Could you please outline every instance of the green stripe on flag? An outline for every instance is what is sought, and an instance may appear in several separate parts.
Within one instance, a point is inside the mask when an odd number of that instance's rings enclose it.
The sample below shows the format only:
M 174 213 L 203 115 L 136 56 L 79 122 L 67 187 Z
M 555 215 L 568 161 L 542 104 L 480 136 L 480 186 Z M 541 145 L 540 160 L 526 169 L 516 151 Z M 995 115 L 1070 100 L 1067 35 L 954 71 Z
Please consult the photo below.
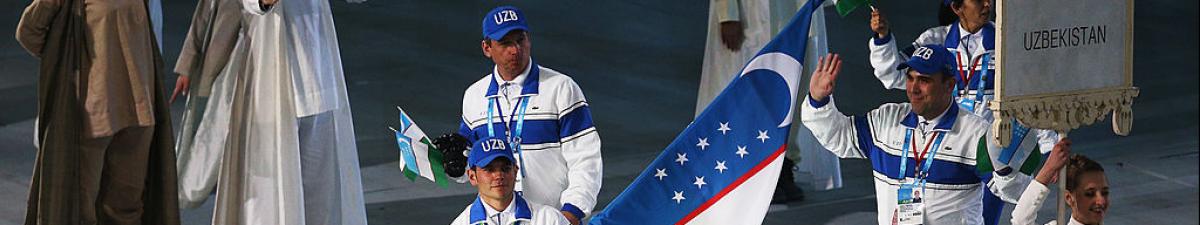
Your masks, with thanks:
M 859 7 L 867 4 L 871 0 L 837 0 L 835 3 L 836 10 L 837 10 L 840 16 L 844 17 L 850 13 L 850 12 Z
M 403 167 L 401 168 L 404 175 L 406 177 L 411 181 L 415 181 L 415 179 L 418 175 L 412 171 L 406 168 Z
M 431 171 L 435 178 L 435 183 L 444 188 L 448 187 L 448 183 L 449 179 L 444 171 L 443 164 L 443 156 L 440 150 L 436 149 L 431 143 L 427 137 L 423 137 L 420 141 L 421 143 L 427 145 L 429 150 L 427 154 L 429 159 Z
M 1042 155 L 1040 150 L 1040 146 L 1035 145 L 1035 147 L 1023 163 L 1021 167 L 1020 172 L 1028 175 L 1036 175 L 1036 172 L 1040 169 L 1042 161 L 1041 159 Z

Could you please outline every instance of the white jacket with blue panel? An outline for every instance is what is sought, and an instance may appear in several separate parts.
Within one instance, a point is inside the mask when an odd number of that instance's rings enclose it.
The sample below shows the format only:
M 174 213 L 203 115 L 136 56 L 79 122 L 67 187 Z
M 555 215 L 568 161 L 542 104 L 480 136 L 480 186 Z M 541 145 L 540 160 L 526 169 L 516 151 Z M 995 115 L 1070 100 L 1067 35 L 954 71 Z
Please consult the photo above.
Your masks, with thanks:
M 524 177 L 518 175 L 517 190 L 522 190 L 524 198 L 534 203 L 558 207 L 581 218 L 589 214 L 595 205 L 602 177 L 601 141 L 594 125 L 586 99 L 580 87 L 568 76 L 551 69 L 539 66 L 531 61 L 530 66 L 521 74 L 511 81 L 502 81 L 495 71 L 472 84 L 463 95 L 462 120 L 458 133 L 464 136 L 471 142 L 488 137 L 488 120 L 489 104 L 493 104 L 492 117 L 493 134 L 503 138 L 511 127 L 516 127 L 517 121 L 512 115 L 519 114 L 519 109 L 513 109 L 523 97 L 529 97 L 520 136 L 521 152 L 517 157 Z
M 966 111 L 953 103 L 929 130 L 931 136 L 934 131 L 945 132 L 941 145 L 936 153 L 926 153 L 933 155 L 923 199 L 926 207 L 925 224 L 983 224 L 981 199 L 985 191 L 989 191 L 1004 199 L 1017 199 L 1030 179 L 1028 175 L 1008 169 L 998 172 L 990 166 L 989 145 L 985 140 L 990 124 L 982 118 Z M 835 105 L 832 96 L 825 102 L 817 102 L 806 97 L 801 110 L 802 123 L 811 129 L 819 142 L 836 155 L 843 158 L 868 158 L 872 165 L 876 195 L 879 224 L 891 224 L 893 213 L 897 206 L 897 194 L 902 178 L 912 178 L 917 164 L 911 151 L 907 155 L 907 168 L 904 175 L 899 174 L 907 129 L 916 129 L 918 118 L 912 111 L 910 103 L 892 103 L 886 104 L 861 116 L 850 117 L 842 114 Z M 920 132 L 914 131 L 915 146 L 924 147 L 928 141 Z M 985 176 L 993 176 L 990 182 L 984 183 Z

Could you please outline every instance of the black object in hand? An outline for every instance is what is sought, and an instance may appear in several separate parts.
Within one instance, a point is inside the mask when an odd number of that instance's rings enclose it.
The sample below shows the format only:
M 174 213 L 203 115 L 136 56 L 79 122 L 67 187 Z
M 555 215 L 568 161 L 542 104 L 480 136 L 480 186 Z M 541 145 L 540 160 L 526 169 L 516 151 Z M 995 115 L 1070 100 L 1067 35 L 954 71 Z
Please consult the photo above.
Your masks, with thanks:
M 445 133 L 431 141 L 443 155 L 443 167 L 446 174 L 451 177 L 461 177 L 465 172 L 467 161 L 466 151 L 469 147 L 469 144 L 466 138 L 456 133 Z

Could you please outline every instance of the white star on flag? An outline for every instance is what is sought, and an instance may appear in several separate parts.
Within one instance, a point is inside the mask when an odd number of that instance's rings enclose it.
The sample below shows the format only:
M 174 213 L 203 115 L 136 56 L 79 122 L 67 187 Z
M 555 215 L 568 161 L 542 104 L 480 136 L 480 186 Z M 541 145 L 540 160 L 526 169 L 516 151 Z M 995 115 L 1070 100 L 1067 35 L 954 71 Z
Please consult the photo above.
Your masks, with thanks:
M 725 161 L 717 161 L 717 164 L 715 168 L 713 168 L 719 170 L 720 173 L 723 173 L 724 171 L 724 170 L 728 169 L 725 165 Z
M 765 143 L 765 141 L 771 137 L 767 136 L 767 131 L 765 130 L 761 130 L 757 132 L 759 133 L 758 137 L 755 138 L 760 139 L 761 142 Z
M 694 183 L 692 183 L 698 187 L 698 188 L 702 188 L 703 185 L 708 184 L 704 181 L 704 177 L 702 176 L 698 176 L 700 177 L 695 177 L 696 179 Z
M 719 124 L 720 126 L 717 130 L 722 132 L 723 135 L 727 133 L 727 132 L 731 130 L 731 128 L 729 128 L 729 124 L 728 122 L 724 122 Z
M 675 191 L 674 193 L 674 197 L 670 198 L 677 201 L 677 204 L 681 202 L 682 200 L 687 199 L 683 197 L 683 192 L 679 191 Z
M 700 142 L 695 145 L 697 146 L 702 150 L 706 150 L 706 147 L 710 145 L 707 140 L 707 138 L 698 138 L 699 141 Z
M 686 153 L 678 153 L 677 156 L 678 156 L 676 160 L 675 161 L 679 163 L 680 163 L 681 167 L 684 163 L 685 162 L 689 160 L 686 157 Z
M 739 157 L 744 158 L 745 156 L 745 155 L 749 154 L 747 150 L 746 146 L 740 146 L 736 147 L 738 148 L 737 152 L 735 154 L 739 155 Z
M 662 178 L 668 176 L 665 172 L 665 169 L 656 169 L 656 173 L 654 176 L 658 178 L 660 180 L 664 179 Z

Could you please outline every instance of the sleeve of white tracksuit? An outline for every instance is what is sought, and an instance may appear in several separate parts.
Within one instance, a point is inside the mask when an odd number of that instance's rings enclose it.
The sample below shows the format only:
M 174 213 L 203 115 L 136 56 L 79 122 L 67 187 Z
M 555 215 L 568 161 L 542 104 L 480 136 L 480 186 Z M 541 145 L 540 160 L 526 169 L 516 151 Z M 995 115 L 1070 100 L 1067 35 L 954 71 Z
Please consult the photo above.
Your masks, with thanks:
M 906 49 L 902 52 L 897 45 L 894 36 L 894 32 L 889 32 L 888 36 L 879 39 L 873 32 L 871 37 L 868 41 L 868 46 L 870 50 L 870 61 L 874 74 L 886 89 L 897 89 L 901 90 L 905 89 L 905 74 L 906 70 L 898 70 L 897 67 L 907 60 L 912 49 Z M 913 46 L 920 45 L 939 44 L 939 40 L 944 39 L 946 27 L 942 26 L 928 29 L 919 36 L 913 44 Z
M 1049 187 L 1046 185 L 1036 181 L 1029 184 L 1029 185 L 1024 191 L 1012 212 L 1012 218 L 1010 222 L 1014 225 L 1034 225 L 1036 222 L 1037 212 L 1043 204 L 1050 191 Z
M 560 198 L 562 205 L 561 210 L 569 212 L 581 219 L 590 213 L 596 203 L 602 180 L 601 140 L 593 123 L 588 104 L 581 89 L 571 80 L 568 86 L 559 90 L 555 97 L 555 103 L 561 111 L 559 113 L 560 144 L 563 157 L 567 162 L 568 187 L 561 194 Z
M 874 35 L 868 41 L 868 45 L 870 50 L 869 59 L 875 75 L 886 89 L 905 89 L 905 78 L 902 70 L 897 70 L 897 66 L 907 59 L 898 50 L 892 34 L 889 33 L 885 38 L 879 38 Z
M 998 164 L 1000 160 L 996 160 L 997 154 L 1000 147 L 987 140 L 991 135 L 991 133 L 980 138 L 978 147 L 983 149 L 978 150 L 977 159 L 977 164 L 982 172 L 988 172 L 992 173 L 992 178 L 987 184 L 987 189 L 1002 200 L 1006 202 L 1015 204 L 1026 186 L 1032 181 L 1032 173 L 1037 170 L 1041 157 L 1032 147 L 1038 145 L 1030 139 L 1038 139 L 1035 137 L 1029 136 L 1025 138 L 1032 143 L 1020 149 L 1026 156 L 1019 158 L 1015 158 L 1007 164 Z M 978 165 L 985 162 L 987 165 Z
M 865 147 L 858 145 L 857 129 L 855 119 L 865 119 L 863 118 L 854 118 L 841 114 L 833 103 L 833 97 L 829 96 L 824 102 L 820 101 L 816 101 L 806 94 L 801 111 L 801 120 L 804 126 L 810 129 L 817 140 L 827 149 L 836 155 L 841 158 L 866 158 L 867 156 L 864 152 Z

